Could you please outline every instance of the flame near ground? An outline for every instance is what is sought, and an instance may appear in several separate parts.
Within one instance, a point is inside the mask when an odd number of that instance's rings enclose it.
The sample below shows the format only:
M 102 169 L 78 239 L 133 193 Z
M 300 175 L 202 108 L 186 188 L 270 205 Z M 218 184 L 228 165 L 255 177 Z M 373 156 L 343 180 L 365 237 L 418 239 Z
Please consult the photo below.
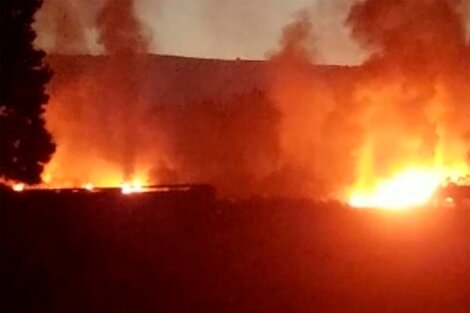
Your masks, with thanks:
M 449 180 L 448 176 L 436 170 L 430 169 L 408 169 L 400 172 L 388 179 L 384 179 L 377 182 L 373 186 L 357 187 L 352 190 L 349 202 L 350 206 L 361 208 L 381 208 L 391 210 L 398 210 L 427 205 L 440 186 Z M 468 169 L 462 169 L 461 174 L 463 178 L 468 171 Z
M 259 183 L 278 177 L 276 192 L 283 192 L 291 185 L 289 196 L 320 198 L 328 197 L 347 202 L 355 207 L 378 207 L 388 209 L 403 209 L 426 204 L 439 187 L 449 182 L 459 183 L 470 174 L 469 160 L 470 142 L 470 43 L 465 28 L 466 17 L 461 9 L 470 6 L 467 0 L 400 1 L 399 6 L 395 0 L 367 0 L 353 3 L 345 21 L 354 39 L 370 52 L 369 57 L 359 66 L 339 69 L 318 70 L 315 59 L 314 21 L 307 12 L 285 28 L 280 49 L 267 62 L 267 78 L 274 105 L 282 115 L 282 121 L 272 129 L 278 130 L 279 152 L 265 168 L 274 169 L 259 179 Z M 140 37 L 138 21 L 132 18 L 132 1 L 107 0 L 97 29 L 109 60 L 84 76 L 71 79 L 65 85 L 56 77 L 46 115 L 47 124 L 58 144 L 57 151 L 42 177 L 47 185 L 60 187 L 83 186 L 87 189 L 102 186 L 123 187 L 124 193 L 139 191 L 142 185 L 159 182 L 151 179 L 149 173 L 164 160 L 174 166 L 172 150 L 189 154 L 185 149 L 173 149 L 182 141 L 173 134 L 180 124 L 166 130 L 148 113 L 152 106 L 145 95 L 154 82 L 149 80 L 145 71 L 149 66 L 138 57 L 145 51 L 145 38 Z M 135 39 L 136 50 L 112 30 L 117 24 L 128 30 L 126 34 Z M 210 142 L 201 136 L 195 145 L 202 147 L 197 154 L 202 159 L 213 160 L 201 149 Z M 227 149 L 230 142 L 218 143 L 211 153 Z M 192 177 L 175 165 L 174 169 L 183 179 Z M 241 151 L 238 156 L 254 158 L 253 151 Z M 256 166 L 251 164 L 247 168 L 258 178 Z M 129 16 L 129 20 L 120 23 L 122 16 Z M 211 124 L 209 119 L 200 121 L 201 124 Z M 203 115 L 184 117 L 191 120 Z M 217 184 L 209 178 L 206 182 Z
M 273 94 L 283 115 L 280 135 L 284 159 L 300 168 L 300 175 L 305 178 L 305 194 L 313 194 L 319 190 L 328 196 L 341 199 L 356 207 L 370 207 L 390 209 L 403 209 L 427 204 L 438 188 L 450 182 L 461 183 L 469 176 L 470 136 L 470 43 L 464 26 L 468 18 L 462 9 L 470 7 L 470 1 L 430 0 L 426 1 L 367 0 L 353 3 L 346 20 L 353 37 L 371 53 L 363 64 L 337 73 L 337 78 L 328 80 L 318 71 L 308 67 L 315 64 L 313 25 L 309 12 L 304 12 L 284 31 L 281 50 L 273 56 Z

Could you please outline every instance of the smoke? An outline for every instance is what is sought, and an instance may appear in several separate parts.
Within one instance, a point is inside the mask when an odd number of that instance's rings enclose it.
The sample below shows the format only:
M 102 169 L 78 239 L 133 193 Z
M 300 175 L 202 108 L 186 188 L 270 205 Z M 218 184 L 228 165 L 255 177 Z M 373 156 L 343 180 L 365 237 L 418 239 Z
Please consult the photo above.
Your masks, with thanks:
M 369 0 L 354 4 L 347 15 L 346 22 L 353 36 L 371 55 L 359 66 L 349 69 L 331 68 L 328 75 L 316 66 L 315 33 L 312 26 L 312 16 L 304 12 L 284 30 L 280 51 L 272 55 L 270 63 L 272 72 L 271 92 L 283 115 L 281 126 L 281 143 L 283 158 L 290 169 L 297 169 L 293 176 L 303 175 L 306 194 L 336 195 L 343 198 L 351 186 L 365 186 L 388 177 L 395 171 L 408 167 L 421 166 L 438 167 L 443 169 L 468 167 L 468 162 L 470 120 L 468 84 L 470 76 L 469 47 L 465 32 L 465 19 L 461 9 L 469 5 L 468 1 L 439 0 L 419 1 Z
M 335 190 L 337 185 L 344 185 L 352 179 L 350 176 L 351 160 L 346 154 L 350 153 L 357 140 L 357 126 L 354 120 L 354 105 L 341 105 L 351 92 L 351 87 L 348 83 L 348 78 L 351 74 L 349 69 L 335 66 L 329 67 L 314 67 L 317 52 L 314 48 L 316 40 L 313 31 L 312 17 L 310 11 L 302 11 L 294 22 L 285 28 L 281 40 L 282 50 L 272 55 L 269 68 L 272 72 L 271 93 L 283 115 L 280 137 L 283 154 L 282 158 L 286 165 L 280 170 L 285 172 L 281 176 L 285 180 L 302 180 L 297 183 L 296 189 L 291 191 L 287 190 L 289 194 L 293 192 L 305 196 L 332 196 L 331 192 Z
M 346 0 L 316 0 L 314 6 L 308 11 L 311 16 L 311 22 L 315 26 L 310 30 L 315 39 L 316 57 L 315 61 L 319 64 L 354 65 L 359 65 L 367 56 L 367 51 L 362 49 L 358 43 L 350 35 L 349 28 L 344 23 L 349 11 L 356 1 Z
M 40 48 L 52 53 L 71 54 L 98 54 L 103 52 L 102 46 L 98 44 L 95 23 L 96 17 L 104 4 L 104 0 L 83 0 L 79 1 L 71 0 L 64 0 L 58 1 L 50 0 L 46 0 L 36 15 L 34 27 L 37 33 L 37 37 L 35 43 Z
M 370 80 L 374 79 L 372 96 L 366 96 L 364 100 L 369 102 L 379 95 L 385 101 L 381 109 L 387 106 L 386 112 L 376 112 L 377 128 L 384 129 L 383 120 L 379 121 L 379 115 L 386 113 L 390 116 L 395 115 L 395 120 L 391 120 L 389 127 L 400 126 L 401 132 L 395 132 L 394 136 L 416 141 L 415 146 L 409 147 L 404 143 L 396 143 L 398 149 L 394 152 L 389 152 L 386 161 L 391 162 L 400 156 L 410 158 L 423 155 L 429 160 L 432 153 L 442 153 L 444 158 L 456 158 L 464 161 L 468 146 L 464 141 L 469 131 L 469 116 L 468 105 L 470 98 L 468 91 L 468 80 L 470 73 L 469 58 L 463 18 L 460 14 L 459 6 L 470 4 L 466 1 L 432 0 L 434 1 L 408 1 L 398 5 L 393 1 L 370 1 L 354 6 L 347 21 L 352 25 L 353 34 L 367 47 L 373 47 L 377 51 L 363 68 L 366 73 L 364 85 L 371 84 Z M 373 139 L 375 147 L 389 138 L 383 136 Z M 376 148 L 372 154 L 378 154 L 381 148 Z M 397 88 L 391 93 L 384 88 Z M 370 109 L 375 103 L 367 103 Z M 419 18 L 415 17 L 419 11 Z
M 226 63 L 213 61 L 189 64 L 190 72 L 185 72 L 174 86 L 172 80 L 183 65 L 180 59 L 169 59 L 160 65 L 159 58 L 146 53 L 152 38 L 144 24 L 136 17 L 134 1 L 108 0 L 103 2 L 92 26 L 96 31 L 98 43 L 102 46 L 104 56 L 87 56 L 51 57 L 55 75 L 49 89 L 51 100 L 47 109 L 47 125 L 54 135 L 58 148 L 44 175 L 44 180 L 53 185 L 81 186 L 88 182 L 103 186 L 116 186 L 125 181 L 139 180 L 143 183 L 181 183 L 202 182 L 214 184 L 225 195 L 244 195 L 262 190 L 263 180 L 275 167 L 278 154 L 277 128 L 279 115 L 265 93 L 260 91 L 246 93 L 236 92 L 240 82 L 236 73 L 226 76 L 219 72 Z M 187 98 L 202 90 L 213 90 L 209 94 L 188 102 L 175 101 L 180 97 Z M 221 86 L 228 96 L 222 97 L 211 86 L 212 82 Z M 173 66 L 170 72 L 161 67 Z M 197 71 L 199 67 L 205 67 L 201 74 Z M 174 97 L 168 97 L 167 92 L 173 93 Z
M 133 3 L 135 14 L 152 32 L 159 42 L 151 42 L 149 51 L 172 55 L 190 55 L 206 58 L 241 59 L 265 59 L 267 50 L 276 46 L 280 30 L 289 20 L 292 14 L 304 6 L 315 3 L 312 9 L 313 21 L 315 25 L 314 31 L 318 41 L 318 61 L 325 64 L 356 64 L 363 59 L 363 53 L 349 36 L 342 22 L 353 2 L 349 0 L 292 0 L 287 2 L 283 0 L 265 0 L 249 1 L 227 0 L 200 0 L 196 1 L 176 0 L 167 1 L 161 0 L 135 0 Z M 103 53 L 103 47 L 98 41 L 98 34 L 95 27 L 96 18 L 104 4 L 104 0 L 86 1 L 66 0 L 62 1 L 52 0 L 45 0 L 43 9 L 37 14 L 36 30 L 40 34 L 36 45 L 50 53 L 59 53 L 64 54 L 83 53 L 99 54 Z M 63 41 L 74 38 L 73 45 L 68 47 Z M 76 36 L 78 31 L 82 40 Z M 59 44 L 53 45 L 56 40 Z
M 51 101 L 47 109 L 47 124 L 58 144 L 58 149 L 44 176 L 45 180 L 61 184 L 79 185 L 89 181 L 97 185 L 116 185 L 123 181 L 139 178 L 148 183 L 201 182 L 212 183 L 226 194 L 239 195 L 254 192 L 313 197 L 346 197 L 352 187 L 367 186 L 407 167 L 436 167 L 448 173 L 468 166 L 470 120 L 468 84 L 470 80 L 470 47 L 465 29 L 468 1 L 446 0 L 424 0 L 408 1 L 372 0 L 350 3 L 344 1 L 322 2 L 312 9 L 301 11 L 283 31 L 279 50 L 271 54 L 265 67 L 252 66 L 240 75 L 238 62 L 232 63 L 233 75 L 224 76 L 221 71 L 226 65 L 221 61 L 201 61 L 187 65 L 180 59 L 160 63 L 147 53 L 153 39 L 147 28 L 136 15 L 133 0 L 108 0 L 101 2 L 92 20 L 81 24 L 69 20 L 70 28 L 92 29 L 105 57 L 71 57 L 58 67 L 50 87 Z M 324 30 L 339 18 L 344 19 L 341 31 L 348 31 L 364 52 L 359 66 L 318 66 L 325 61 L 325 46 L 333 43 L 325 39 Z M 263 91 L 224 97 L 214 85 L 224 86 L 222 90 L 235 89 L 262 71 L 269 84 L 268 96 Z M 56 48 L 71 51 L 86 37 L 81 30 L 67 31 L 69 37 L 55 39 Z M 330 12 L 336 20 L 318 24 L 320 12 Z M 196 101 L 175 101 L 197 92 L 204 94 Z M 85 63 L 94 65 L 85 69 Z M 165 104 L 163 98 L 172 100 Z M 344 58 L 352 57 L 346 52 Z
M 113 125 L 118 133 L 118 140 L 116 144 L 120 146 L 117 155 L 121 157 L 121 163 L 124 167 L 124 179 L 128 180 L 134 176 L 137 148 L 141 138 L 138 126 L 146 105 L 140 97 L 141 93 L 141 82 L 144 81 L 142 75 L 145 65 L 139 55 L 146 52 L 150 39 L 145 37 L 142 26 L 135 16 L 132 0 L 107 0 L 97 18 L 97 26 L 99 34 L 99 42 L 103 44 L 108 57 L 104 66 L 104 73 L 97 73 L 96 77 L 102 78 L 96 84 L 102 86 L 103 98 L 113 103 L 112 109 L 117 115 Z M 117 88 L 122 91 L 117 97 L 114 88 Z
M 265 178 L 271 173 L 277 165 L 279 152 L 278 135 L 279 113 L 269 99 L 267 93 L 257 90 L 251 92 L 231 95 L 225 100 L 221 97 L 211 100 L 190 103 L 186 106 L 179 106 L 171 105 L 159 108 L 157 115 L 158 122 L 168 143 L 166 151 L 168 157 L 166 166 L 157 167 L 154 173 L 154 179 L 161 182 L 179 183 L 198 182 L 214 184 L 222 195 L 243 196 L 266 192 L 269 186 L 265 186 Z
M 276 46 L 280 30 L 289 20 L 293 13 L 308 5 L 313 6 L 308 10 L 311 17 L 310 22 L 316 26 L 311 30 L 316 39 L 316 59 L 318 63 L 327 64 L 357 64 L 364 58 L 363 53 L 356 43 L 351 39 L 343 22 L 349 8 L 354 3 L 350 0 L 296 0 L 286 1 L 280 0 L 276 1 L 268 0 L 249 1 L 227 0 L 202 0 L 197 2 L 197 6 L 202 7 L 202 27 L 197 29 L 197 42 L 201 44 L 194 48 L 199 55 L 216 55 L 223 58 L 229 58 L 235 54 L 235 57 L 250 58 L 265 58 L 267 47 L 271 49 Z
M 119 54 L 129 55 L 146 52 L 150 39 L 145 37 L 143 31 L 143 27 L 134 14 L 133 0 L 107 0 L 104 5 L 99 14 L 96 22 L 99 33 L 99 41 L 104 47 L 106 52 L 111 55 L 121 55 Z
M 140 158 L 147 158 L 154 153 L 155 141 L 151 141 L 146 133 L 153 121 L 146 116 L 152 108 L 145 97 L 148 93 L 149 87 L 145 85 L 145 71 L 147 59 L 141 56 L 146 52 L 150 39 L 145 28 L 135 16 L 132 0 L 107 0 L 103 2 L 92 26 L 96 30 L 98 41 L 102 46 L 107 57 L 89 72 L 76 74 L 71 81 L 67 67 L 55 68 L 56 76 L 51 83 L 50 90 L 52 95 L 46 116 L 48 126 L 55 136 L 59 147 L 46 175 L 45 180 L 54 172 L 55 179 L 62 174 L 66 180 L 81 180 L 88 179 L 96 183 L 106 184 L 104 180 L 116 182 L 133 178 L 143 168 L 136 168 L 137 161 L 144 168 L 147 161 L 137 160 L 138 151 L 146 148 Z M 63 42 L 66 46 L 72 42 L 80 43 L 83 38 L 78 32 L 83 28 L 79 27 L 68 41 L 56 41 L 57 45 Z M 75 171 L 65 168 L 72 160 L 79 164 Z M 68 181 L 69 185 L 77 183 Z

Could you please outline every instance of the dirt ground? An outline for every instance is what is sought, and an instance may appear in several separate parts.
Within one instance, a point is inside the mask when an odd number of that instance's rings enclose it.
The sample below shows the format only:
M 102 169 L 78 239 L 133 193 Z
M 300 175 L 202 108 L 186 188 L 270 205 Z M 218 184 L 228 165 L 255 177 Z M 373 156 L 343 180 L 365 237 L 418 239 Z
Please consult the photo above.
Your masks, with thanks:
M 215 200 L 205 196 L 176 194 L 170 195 L 139 194 L 127 196 L 116 193 L 103 194 L 93 193 L 62 194 L 50 193 L 9 193 L 1 192 L 1 312 L 10 312 L 349 312 L 420 312 L 459 313 L 470 312 L 470 210 L 458 208 L 426 208 L 409 212 L 389 212 L 351 209 L 336 203 L 316 203 L 298 200 L 251 198 L 243 201 Z

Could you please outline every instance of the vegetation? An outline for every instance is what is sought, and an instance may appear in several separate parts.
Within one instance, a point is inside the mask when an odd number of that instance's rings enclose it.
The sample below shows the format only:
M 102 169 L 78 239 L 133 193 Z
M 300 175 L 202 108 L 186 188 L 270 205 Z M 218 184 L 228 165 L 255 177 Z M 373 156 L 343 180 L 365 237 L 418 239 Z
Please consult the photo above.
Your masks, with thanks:
M 1 40 L 0 45 L 0 80 L 0 177 L 4 179 L 24 182 L 32 184 L 39 183 L 44 164 L 49 161 L 55 148 L 52 138 L 45 127 L 45 122 L 42 115 L 48 98 L 45 92 L 45 85 L 51 77 L 51 71 L 43 62 L 44 52 L 34 49 L 33 42 L 36 35 L 32 27 L 35 12 L 40 8 L 42 0 L 1 0 L 0 5 Z

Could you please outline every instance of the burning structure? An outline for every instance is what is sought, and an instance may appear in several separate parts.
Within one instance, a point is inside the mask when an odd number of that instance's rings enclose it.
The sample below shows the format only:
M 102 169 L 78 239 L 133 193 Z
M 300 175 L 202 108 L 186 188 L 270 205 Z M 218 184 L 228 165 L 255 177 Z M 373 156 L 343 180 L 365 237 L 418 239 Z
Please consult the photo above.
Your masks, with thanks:
M 469 2 L 465 0 L 439 0 L 419 1 L 370 0 L 353 3 L 347 15 L 346 23 L 352 35 L 370 54 L 362 64 L 352 67 L 322 66 L 316 65 L 312 18 L 307 10 L 284 30 L 280 49 L 265 62 L 200 60 L 147 55 L 145 30 L 132 13 L 132 1 L 105 1 L 94 25 L 104 52 L 104 56 L 51 56 L 49 60 L 56 74 L 48 89 L 51 97 L 46 116 L 48 125 L 58 145 L 57 152 L 44 174 L 44 182 L 53 185 L 81 185 L 90 182 L 98 186 L 112 186 L 137 179 L 145 183 L 159 183 L 195 181 L 215 184 L 226 194 L 262 193 L 314 197 L 333 197 L 361 207 L 407 207 L 426 203 L 440 185 L 449 182 L 458 183 L 469 174 L 470 128 L 470 46 L 467 26 Z M 75 34 L 66 38 L 69 48 L 71 38 L 83 38 Z M 55 44 L 60 48 L 62 37 L 58 36 Z

